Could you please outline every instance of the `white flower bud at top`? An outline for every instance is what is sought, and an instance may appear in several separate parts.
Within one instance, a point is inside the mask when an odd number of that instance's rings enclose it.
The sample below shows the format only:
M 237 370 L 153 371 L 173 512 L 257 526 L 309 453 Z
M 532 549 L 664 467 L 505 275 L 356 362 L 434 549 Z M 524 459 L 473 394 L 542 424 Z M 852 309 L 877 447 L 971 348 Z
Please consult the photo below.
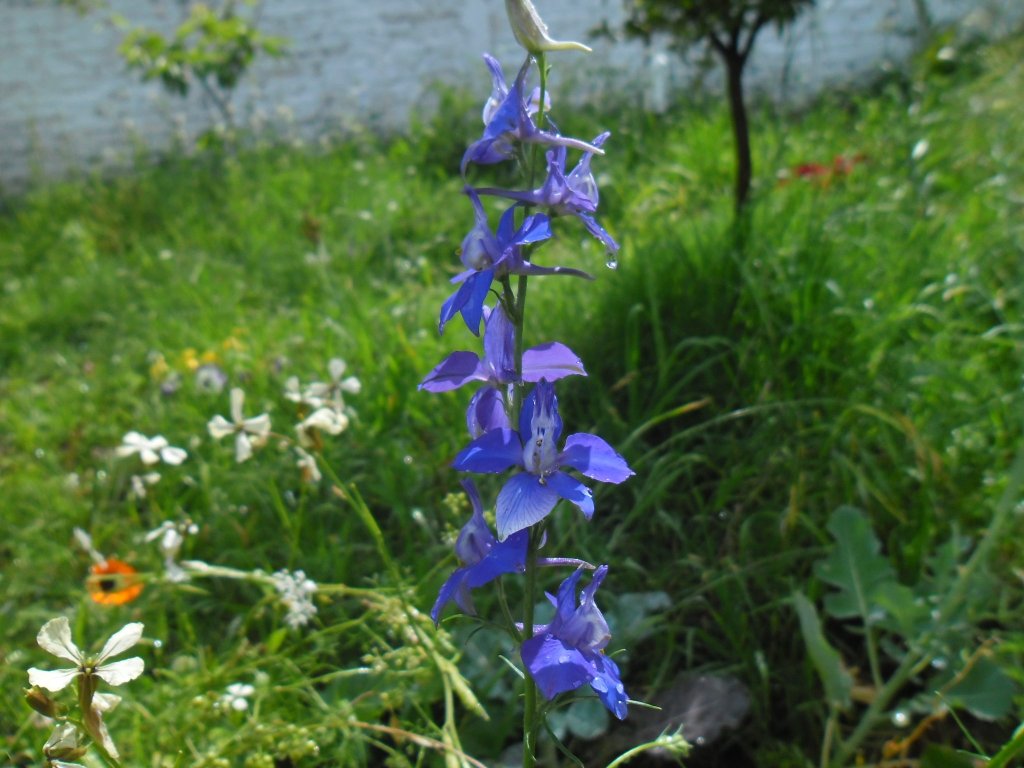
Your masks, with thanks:
M 571 41 L 557 41 L 550 38 L 546 24 L 544 23 L 530 0 L 505 0 L 506 9 L 512 29 L 517 41 L 531 54 L 538 54 L 546 51 L 565 50 L 577 50 L 590 53 L 590 48 L 582 43 Z

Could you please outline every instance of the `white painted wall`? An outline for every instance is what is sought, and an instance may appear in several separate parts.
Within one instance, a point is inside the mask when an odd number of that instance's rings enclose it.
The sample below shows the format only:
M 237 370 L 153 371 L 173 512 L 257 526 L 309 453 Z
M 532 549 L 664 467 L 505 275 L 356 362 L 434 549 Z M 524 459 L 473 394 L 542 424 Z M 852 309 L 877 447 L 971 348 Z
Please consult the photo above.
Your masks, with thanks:
M 236 95 L 239 124 L 284 126 L 307 139 L 362 124 L 401 129 L 413 109 L 426 103 L 427 86 L 434 80 L 476 88 L 484 99 L 490 82 L 479 53 L 492 52 L 513 72 L 523 58 L 507 27 L 502 0 L 263 0 L 261 30 L 291 39 L 287 58 L 258 63 Z M 0 0 L 0 188 L 17 188 L 34 175 L 50 177 L 77 168 L 124 162 L 135 146 L 166 148 L 176 136 L 189 140 L 210 126 L 217 116 L 197 90 L 185 100 L 165 94 L 158 84 L 143 84 L 125 69 L 115 50 L 120 36 L 99 12 L 82 17 L 47 0 Z M 821 0 L 784 39 L 768 31 L 760 38 L 749 69 L 751 81 L 775 95 L 794 96 L 876 71 L 882 62 L 902 59 L 910 50 L 915 21 L 914 0 Z M 689 72 L 681 62 L 654 56 L 639 45 L 596 42 L 593 55 L 556 54 L 554 91 L 572 84 L 575 98 L 596 98 L 604 89 L 640 86 L 655 102 L 661 98 L 651 83 L 663 78 L 670 90 L 686 85 Z M 621 0 L 535 0 L 555 37 L 582 40 L 601 19 L 621 20 Z M 140 24 L 171 30 L 185 13 L 179 0 L 111 0 L 109 8 Z M 997 19 L 1021 10 L 1022 0 L 926 0 L 936 21 L 950 21 L 982 8 L 993 8 Z

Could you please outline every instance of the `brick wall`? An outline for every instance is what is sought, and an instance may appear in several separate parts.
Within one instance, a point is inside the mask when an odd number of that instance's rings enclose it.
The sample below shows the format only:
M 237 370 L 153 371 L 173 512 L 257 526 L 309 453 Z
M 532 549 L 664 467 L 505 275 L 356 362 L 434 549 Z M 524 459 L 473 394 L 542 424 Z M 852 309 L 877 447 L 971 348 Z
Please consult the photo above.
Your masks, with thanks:
M 435 81 L 473 86 L 484 96 L 490 83 L 479 52 L 490 51 L 514 70 L 522 57 L 508 30 L 502 0 L 263 0 L 260 29 L 291 39 L 287 58 L 259 62 L 236 93 L 237 119 L 241 125 L 269 125 L 308 139 L 361 124 L 401 128 L 412 110 L 427 103 L 428 86 Z M 58 176 L 71 169 L 126 162 L 136 147 L 162 148 L 178 138 L 187 142 L 218 120 L 198 89 L 185 100 L 165 94 L 157 84 L 144 84 L 126 69 L 115 51 L 119 36 L 100 11 L 83 17 L 48 0 L 0 0 L 0 188 L 18 188 L 29 178 Z M 883 61 L 902 59 L 910 49 L 915 20 L 914 0 L 818 0 L 818 6 L 783 38 L 767 31 L 759 41 L 749 70 L 752 83 L 775 96 L 794 97 L 877 70 Z M 684 63 L 633 44 L 612 44 L 601 40 L 590 57 L 558 53 L 556 76 L 579 99 L 599 97 L 603 89 L 635 88 L 655 105 L 690 79 L 692 72 Z M 614 24 L 621 16 L 621 0 L 535 0 L 557 38 L 586 39 L 587 30 L 606 17 Z M 109 8 L 136 23 L 171 29 L 184 14 L 180 0 L 111 0 Z M 953 20 L 984 5 L 1005 16 L 1020 0 L 926 0 L 937 21 Z

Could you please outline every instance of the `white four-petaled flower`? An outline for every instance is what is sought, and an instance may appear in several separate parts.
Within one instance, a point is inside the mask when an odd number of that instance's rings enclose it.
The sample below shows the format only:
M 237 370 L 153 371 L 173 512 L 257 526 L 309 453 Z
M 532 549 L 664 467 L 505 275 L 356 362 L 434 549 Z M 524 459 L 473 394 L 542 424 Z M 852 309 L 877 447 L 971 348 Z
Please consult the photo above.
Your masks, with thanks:
M 207 425 L 210 435 L 217 440 L 231 434 L 235 434 L 235 456 L 238 463 L 244 462 L 251 457 L 254 448 L 260 447 L 268 441 L 271 425 L 269 415 L 264 413 L 248 419 L 244 418 L 242 411 L 245 395 L 241 388 L 233 388 L 230 393 L 231 413 L 231 422 L 219 415 L 210 420 Z
M 285 384 L 285 397 L 294 402 L 307 405 L 314 409 L 330 406 L 339 411 L 346 409 L 342 394 L 360 394 L 362 384 L 356 376 L 344 376 L 347 366 L 346 362 L 339 358 L 332 358 L 328 363 L 329 383 L 316 381 L 302 387 L 297 377 L 290 377 Z
M 145 465 L 152 465 L 162 461 L 167 464 L 174 465 L 180 465 L 187 457 L 186 450 L 176 447 L 170 446 L 166 438 L 160 435 L 150 438 L 136 431 L 129 431 L 124 437 L 121 445 L 116 448 L 117 457 L 125 457 L 137 454 Z
M 328 363 L 329 382 L 313 382 L 305 386 L 301 385 L 297 377 L 290 377 L 285 383 L 285 398 L 308 407 L 313 410 L 296 425 L 300 445 L 307 447 L 315 443 L 310 431 L 322 432 L 331 435 L 337 435 L 346 430 L 350 422 L 351 410 L 345 403 L 344 394 L 358 394 L 361 390 L 361 383 L 357 377 L 344 375 L 347 368 L 345 361 L 339 358 L 332 358 Z
M 124 652 L 139 642 L 143 629 L 143 623 L 130 623 L 117 632 L 106 642 L 98 655 L 94 657 L 86 656 L 72 641 L 69 622 L 65 616 L 47 621 L 36 637 L 40 647 L 52 654 L 75 664 L 74 668 L 49 671 L 32 668 L 28 670 L 30 683 L 53 692 L 60 691 L 81 675 L 98 677 L 110 685 L 119 686 L 140 676 L 144 669 L 144 661 L 138 657 L 107 663 L 108 658 Z

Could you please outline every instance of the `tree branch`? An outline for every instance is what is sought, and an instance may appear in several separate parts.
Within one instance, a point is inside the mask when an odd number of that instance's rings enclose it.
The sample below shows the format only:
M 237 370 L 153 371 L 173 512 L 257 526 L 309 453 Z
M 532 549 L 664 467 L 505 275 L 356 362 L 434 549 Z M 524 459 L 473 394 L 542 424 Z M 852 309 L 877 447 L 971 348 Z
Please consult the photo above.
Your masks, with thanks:
M 708 33 L 708 38 L 712 46 L 724 57 L 728 55 L 728 48 L 713 30 Z
M 740 48 L 739 53 L 741 60 L 745 62 L 752 50 L 756 37 L 759 32 L 767 22 L 768 18 L 763 13 L 759 13 L 751 26 L 746 40 Z

